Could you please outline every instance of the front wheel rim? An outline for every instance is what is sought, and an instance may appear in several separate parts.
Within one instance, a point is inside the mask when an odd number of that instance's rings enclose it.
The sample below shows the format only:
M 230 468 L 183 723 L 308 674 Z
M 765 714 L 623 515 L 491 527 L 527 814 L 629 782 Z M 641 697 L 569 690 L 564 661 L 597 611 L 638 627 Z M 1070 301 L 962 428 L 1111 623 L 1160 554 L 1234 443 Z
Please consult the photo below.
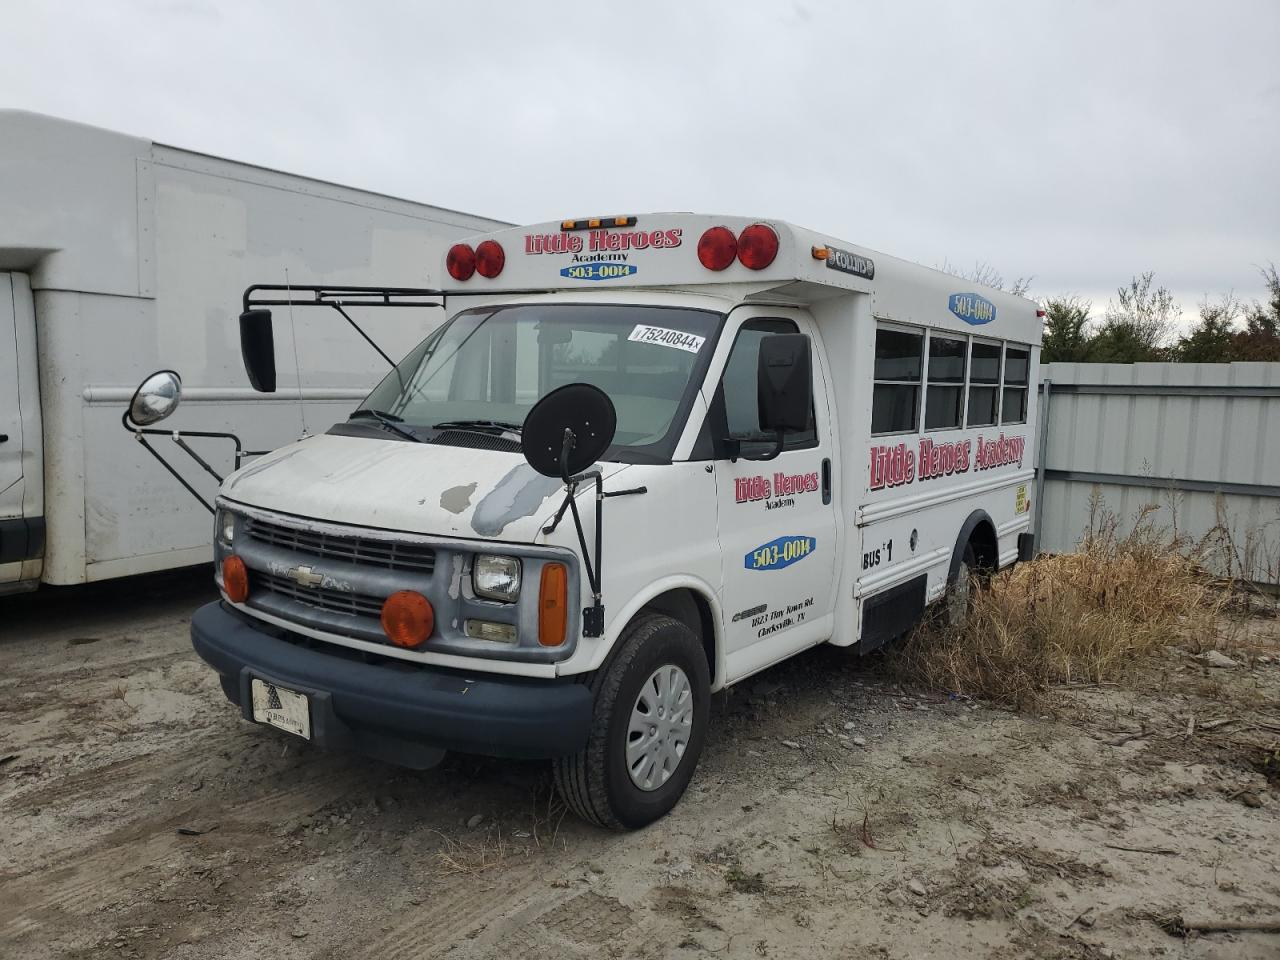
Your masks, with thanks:
M 667 664 L 655 669 L 642 686 L 632 709 L 625 746 L 626 767 L 633 784 L 643 791 L 656 790 L 666 784 L 674 774 L 687 750 L 691 738 L 694 706 L 692 685 L 683 669 L 673 664 Z

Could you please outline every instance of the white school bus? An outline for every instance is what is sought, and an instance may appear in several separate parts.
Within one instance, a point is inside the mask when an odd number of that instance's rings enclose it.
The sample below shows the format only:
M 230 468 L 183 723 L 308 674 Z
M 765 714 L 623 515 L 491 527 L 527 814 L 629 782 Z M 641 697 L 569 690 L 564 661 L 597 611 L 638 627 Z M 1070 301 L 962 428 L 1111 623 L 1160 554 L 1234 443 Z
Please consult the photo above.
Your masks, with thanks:
M 672 214 L 571 220 L 480 235 L 447 251 L 447 289 L 250 287 L 240 331 L 247 373 L 257 389 L 274 388 L 271 307 L 444 304 L 446 322 L 405 356 L 344 423 L 263 457 L 225 479 L 219 493 L 214 542 L 221 599 L 193 616 L 192 641 L 247 720 L 273 725 L 326 748 L 349 749 L 421 769 L 451 750 L 552 760 L 558 787 L 577 814 L 609 828 L 637 828 L 670 811 L 688 785 L 704 743 L 711 693 L 821 642 L 868 651 L 903 633 L 944 596 L 962 613 L 972 571 L 1004 567 L 1029 552 L 1040 321 L 1035 303 L 778 221 Z

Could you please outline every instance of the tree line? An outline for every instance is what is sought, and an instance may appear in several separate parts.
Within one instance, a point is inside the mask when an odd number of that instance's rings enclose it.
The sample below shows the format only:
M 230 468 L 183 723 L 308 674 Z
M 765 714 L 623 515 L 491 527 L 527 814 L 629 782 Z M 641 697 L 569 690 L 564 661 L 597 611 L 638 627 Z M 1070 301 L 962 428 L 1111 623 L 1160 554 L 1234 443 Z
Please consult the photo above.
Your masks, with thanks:
M 1274 264 L 1261 270 L 1267 290 L 1265 302 L 1255 300 L 1247 305 L 1230 294 L 1200 303 L 1198 319 L 1186 333 L 1175 336 L 1175 323 L 1181 313 L 1168 288 L 1155 285 L 1151 271 L 1134 277 L 1128 285 L 1120 288 L 1099 321 L 1091 318 L 1092 305 L 1075 296 L 1044 299 L 1045 322 L 1041 363 L 1057 361 L 1129 363 L 1147 361 L 1199 362 L 1280 361 L 1280 277 Z
M 1134 276 L 1129 284 L 1118 289 L 1116 298 L 1109 302 L 1100 319 L 1094 319 L 1092 303 L 1074 295 L 1040 299 L 1045 314 L 1041 361 L 1128 363 L 1150 361 L 1197 362 L 1280 361 L 1280 276 L 1274 263 L 1260 270 L 1266 289 L 1265 301 L 1242 302 L 1232 294 L 1201 302 L 1197 320 L 1185 334 L 1175 335 L 1181 311 L 1169 289 L 1155 284 L 1153 271 Z M 1028 295 L 1031 278 L 1019 278 L 1006 285 L 1003 277 L 989 266 L 980 263 L 971 271 L 958 271 L 945 264 L 941 268 L 964 278 L 1024 296 Z

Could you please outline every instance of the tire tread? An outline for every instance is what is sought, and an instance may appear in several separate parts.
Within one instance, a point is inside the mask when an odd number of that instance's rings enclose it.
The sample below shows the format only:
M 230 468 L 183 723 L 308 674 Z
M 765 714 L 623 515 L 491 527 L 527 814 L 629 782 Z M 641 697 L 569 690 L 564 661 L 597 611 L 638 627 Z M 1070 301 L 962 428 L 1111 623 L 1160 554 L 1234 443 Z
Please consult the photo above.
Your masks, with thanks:
M 682 623 L 666 615 L 654 613 L 642 615 L 628 625 L 619 641 L 617 653 L 598 669 L 583 678 L 593 691 L 594 722 L 584 751 L 553 760 L 553 778 L 556 786 L 569 808 L 581 818 L 603 828 L 621 831 L 628 828 L 615 815 L 609 803 L 606 780 L 598 773 L 605 769 L 609 723 L 600 719 L 612 716 L 620 687 L 629 667 L 655 633 L 673 627 L 688 630 Z

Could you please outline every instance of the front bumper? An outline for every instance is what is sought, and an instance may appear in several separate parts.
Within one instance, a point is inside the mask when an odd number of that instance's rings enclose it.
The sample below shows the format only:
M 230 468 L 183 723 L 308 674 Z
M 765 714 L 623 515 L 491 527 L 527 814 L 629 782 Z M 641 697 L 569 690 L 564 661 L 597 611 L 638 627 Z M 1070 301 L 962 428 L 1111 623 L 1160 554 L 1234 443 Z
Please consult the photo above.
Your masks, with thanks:
M 219 673 L 225 694 L 252 721 L 251 679 L 256 678 L 309 695 L 313 743 L 325 749 L 348 750 L 419 770 L 436 765 L 446 750 L 511 758 L 548 758 L 575 753 L 585 746 L 593 712 L 590 687 L 571 680 L 537 680 L 419 666 L 389 659 L 372 664 L 342 648 L 310 645 L 308 640 L 248 620 L 218 601 L 202 606 L 192 618 L 191 635 L 195 652 Z

